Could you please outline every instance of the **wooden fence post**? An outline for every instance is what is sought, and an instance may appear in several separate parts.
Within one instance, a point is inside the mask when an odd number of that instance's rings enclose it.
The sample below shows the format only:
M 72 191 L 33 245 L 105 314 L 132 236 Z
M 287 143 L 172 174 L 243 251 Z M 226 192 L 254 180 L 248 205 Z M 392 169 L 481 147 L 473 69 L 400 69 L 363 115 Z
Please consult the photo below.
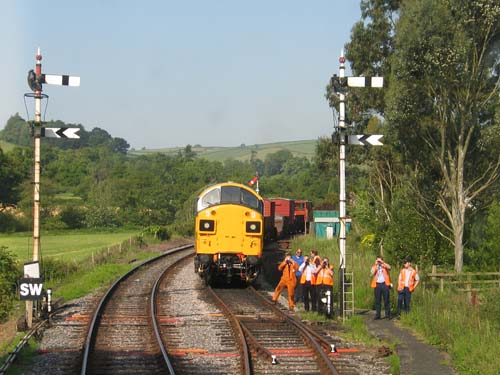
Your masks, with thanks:
M 471 276 L 469 273 L 467 276 L 467 280 L 466 287 L 468 299 L 472 302 L 472 287 Z

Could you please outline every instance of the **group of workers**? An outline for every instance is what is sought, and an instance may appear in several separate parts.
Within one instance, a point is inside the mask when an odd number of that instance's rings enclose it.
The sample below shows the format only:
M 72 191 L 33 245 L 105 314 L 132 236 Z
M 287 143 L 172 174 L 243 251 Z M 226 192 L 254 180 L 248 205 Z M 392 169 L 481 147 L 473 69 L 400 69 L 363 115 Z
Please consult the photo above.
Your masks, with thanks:
M 275 290 L 272 300 L 276 302 L 282 291 L 286 288 L 288 292 L 288 298 L 289 310 L 294 311 L 296 302 L 303 302 L 305 311 L 313 310 L 331 317 L 333 314 L 333 267 L 330 263 L 328 257 L 321 258 L 316 250 L 312 250 L 310 256 L 304 255 L 299 247 L 293 257 L 290 251 L 286 252 L 284 260 L 279 264 L 278 269 L 282 272 L 282 276 Z
M 375 264 L 371 268 L 371 273 L 372 277 L 371 286 L 374 290 L 375 304 L 376 313 L 375 318 L 377 320 L 381 319 L 381 311 L 382 299 L 384 302 L 385 316 L 386 320 L 391 318 L 389 297 L 390 291 L 393 285 L 391 282 L 389 273 L 391 266 L 384 261 L 382 256 L 376 256 Z M 405 313 L 409 313 L 410 309 L 411 295 L 419 283 L 420 278 L 416 270 L 411 267 L 411 260 L 408 258 L 404 260 L 403 267 L 400 271 L 398 279 L 398 284 L 397 288 L 398 292 L 397 315 L 399 316 L 403 308 Z
M 285 288 L 288 292 L 288 298 L 289 310 L 294 311 L 296 302 L 303 302 L 305 312 L 310 310 L 325 314 L 330 317 L 333 315 L 333 267 L 326 256 L 321 258 L 316 251 L 312 250 L 310 256 L 303 255 L 299 247 L 293 257 L 290 251 L 285 252 L 285 259 L 279 264 L 278 269 L 282 272 L 282 276 L 274 292 L 272 299 L 275 303 Z M 381 308 L 383 299 L 385 311 L 385 318 L 391 319 L 389 297 L 392 285 L 389 273 L 391 266 L 384 261 L 381 255 L 376 257 L 375 263 L 371 268 L 371 286 L 374 290 L 376 319 L 381 319 Z M 408 257 L 404 262 L 399 274 L 397 288 L 398 292 L 397 315 L 403 311 L 408 313 L 410 309 L 411 295 L 419 283 L 420 278 L 416 270 L 412 268 L 411 261 Z

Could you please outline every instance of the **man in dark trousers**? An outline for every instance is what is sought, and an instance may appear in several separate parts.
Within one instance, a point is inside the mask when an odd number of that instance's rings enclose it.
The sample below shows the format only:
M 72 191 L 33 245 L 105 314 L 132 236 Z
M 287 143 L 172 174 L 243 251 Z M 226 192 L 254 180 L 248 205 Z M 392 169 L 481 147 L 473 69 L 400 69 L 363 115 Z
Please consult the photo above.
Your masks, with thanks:
M 302 274 L 301 277 L 300 282 L 302 289 L 304 301 L 304 307 L 305 311 L 309 311 L 310 307 L 312 308 L 312 311 L 316 311 L 317 307 L 315 289 L 315 274 L 316 268 L 314 264 L 310 261 L 309 257 L 305 256 L 304 261 L 300 267 L 299 266 L 299 270 Z M 311 301 L 311 306 L 309 305 Z
M 288 294 L 288 299 L 289 307 L 290 311 L 294 311 L 294 295 L 296 283 L 296 272 L 299 268 L 296 262 L 292 261 L 291 252 L 287 251 L 285 254 L 285 259 L 279 264 L 278 269 L 282 272 L 282 276 L 275 290 L 274 294 L 272 298 L 273 302 L 276 302 L 284 288 L 287 288 Z
M 390 319 L 390 315 L 389 292 L 392 285 L 390 279 L 389 272 L 391 268 L 389 264 L 385 263 L 381 255 L 376 257 L 375 264 L 371 268 L 371 275 L 373 276 L 371 286 L 374 290 L 376 313 L 375 320 L 381 319 L 381 300 L 384 299 L 385 314 L 385 318 Z
M 398 299 L 397 312 L 399 317 L 404 304 L 404 310 L 407 314 L 410 310 L 411 295 L 419 283 L 420 278 L 416 270 L 412 268 L 411 264 L 411 260 L 408 258 L 404 260 L 404 265 L 400 272 L 398 279 Z
M 295 292 L 294 301 L 295 303 L 299 302 L 303 302 L 302 292 L 302 288 L 300 283 L 301 273 L 300 271 L 296 271 L 296 276 L 297 282 Z M 296 253 L 292 258 L 297 264 L 300 267 L 304 261 L 304 257 L 300 248 L 296 249 Z

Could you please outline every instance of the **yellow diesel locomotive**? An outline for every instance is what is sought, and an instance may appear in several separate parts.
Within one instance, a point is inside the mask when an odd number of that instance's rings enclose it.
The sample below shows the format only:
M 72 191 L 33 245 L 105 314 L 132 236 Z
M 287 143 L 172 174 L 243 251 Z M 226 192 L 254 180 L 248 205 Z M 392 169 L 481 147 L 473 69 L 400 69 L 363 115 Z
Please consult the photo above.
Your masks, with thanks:
M 196 254 L 194 262 L 196 272 L 210 285 L 216 278 L 224 278 L 229 284 L 236 279 L 249 283 L 254 282 L 260 272 L 263 243 L 263 199 L 252 189 L 242 184 L 231 182 L 227 182 L 209 186 L 196 199 L 195 245 Z

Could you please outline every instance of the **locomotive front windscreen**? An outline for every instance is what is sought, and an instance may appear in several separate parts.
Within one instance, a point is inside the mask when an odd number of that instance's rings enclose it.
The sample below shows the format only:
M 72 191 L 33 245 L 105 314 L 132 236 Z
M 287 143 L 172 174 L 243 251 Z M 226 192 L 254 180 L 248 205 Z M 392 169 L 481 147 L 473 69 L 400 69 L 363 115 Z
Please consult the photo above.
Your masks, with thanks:
M 209 191 L 197 201 L 197 212 L 202 210 L 210 206 L 221 204 L 234 204 L 243 205 L 256 210 L 262 213 L 263 209 L 263 204 L 257 197 L 248 191 L 237 186 L 224 186 L 220 187 L 217 187 Z

